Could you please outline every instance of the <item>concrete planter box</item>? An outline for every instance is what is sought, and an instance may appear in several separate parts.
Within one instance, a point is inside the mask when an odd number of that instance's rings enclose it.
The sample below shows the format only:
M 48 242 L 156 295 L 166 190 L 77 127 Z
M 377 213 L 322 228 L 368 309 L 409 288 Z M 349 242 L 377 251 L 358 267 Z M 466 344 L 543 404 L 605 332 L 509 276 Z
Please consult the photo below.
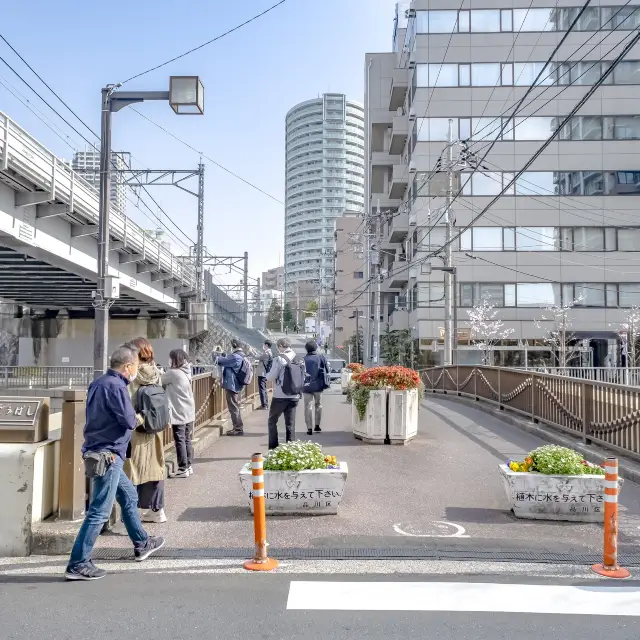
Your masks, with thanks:
M 557 520 L 584 522 L 604 522 L 604 501 L 605 477 L 589 475 L 570 476 L 564 475 L 550 475 L 526 472 L 515 472 L 502 463 L 499 467 L 511 509 L 517 518 L 528 519 Z M 620 488 L 623 480 L 619 480 Z
M 296 472 L 292 471 L 264 471 L 265 499 L 266 515 L 336 515 L 342 499 L 348 475 L 348 467 L 346 462 L 340 462 L 338 469 L 314 470 Z M 250 509 L 253 514 L 252 471 L 244 466 L 239 474 L 241 485 L 248 499 Z
M 391 444 L 406 444 L 417 435 L 418 427 L 418 418 L 419 402 L 417 389 L 403 391 L 389 390 L 388 395 L 388 436 Z
M 341 373 L 341 388 L 342 394 L 347 394 L 348 388 L 350 382 L 352 377 L 352 371 L 345 369 Z
M 376 390 L 370 392 L 364 420 L 360 420 L 355 404 L 352 404 L 352 424 L 354 436 L 366 443 L 373 444 L 384 444 L 387 436 L 387 390 Z

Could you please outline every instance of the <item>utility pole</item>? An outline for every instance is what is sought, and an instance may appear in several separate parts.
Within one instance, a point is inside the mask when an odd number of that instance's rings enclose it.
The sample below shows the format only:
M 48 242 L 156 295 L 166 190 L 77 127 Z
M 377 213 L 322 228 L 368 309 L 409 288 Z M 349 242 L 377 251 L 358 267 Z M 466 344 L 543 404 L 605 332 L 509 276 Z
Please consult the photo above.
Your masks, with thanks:
M 444 265 L 447 269 L 452 267 L 452 257 L 451 236 L 453 215 L 451 210 L 453 199 L 454 166 L 453 159 L 453 120 L 449 118 L 448 127 L 447 172 L 447 185 L 445 209 L 445 242 Z M 452 273 L 444 272 L 445 311 L 444 365 L 453 365 L 454 342 L 455 338 L 453 334 L 453 304 L 454 298 Z
M 380 358 L 380 341 L 381 329 L 380 325 L 381 307 L 381 254 L 382 230 L 379 198 L 377 204 L 376 229 L 376 248 L 375 252 L 376 258 L 375 276 L 376 286 L 376 296 L 374 310 L 375 315 L 374 322 L 375 332 L 374 345 L 373 364 L 379 364 Z
M 365 274 L 366 280 L 366 295 L 365 293 L 366 305 L 365 309 L 366 317 L 366 332 L 364 333 L 363 348 L 363 364 L 367 365 L 371 357 L 370 351 L 371 343 L 371 258 L 370 235 L 370 216 L 365 212 L 364 238 L 365 248 L 364 246 L 365 264 L 366 270 Z
M 196 287 L 196 302 L 201 303 L 204 299 L 204 280 L 203 276 L 204 270 L 204 166 L 201 161 L 198 166 L 198 210 L 197 233 L 196 260 L 196 276 L 197 282 Z
M 95 300 L 94 357 L 94 379 L 107 371 L 108 320 L 109 306 L 106 288 L 106 279 L 108 272 L 110 205 L 111 129 L 111 109 L 110 96 L 114 87 L 105 87 L 102 91 L 101 132 L 99 202 L 98 257 L 97 269 L 98 273 L 97 288 Z
M 244 252 L 244 289 L 243 293 L 244 301 L 244 317 L 245 327 L 248 323 L 248 261 L 248 252 Z

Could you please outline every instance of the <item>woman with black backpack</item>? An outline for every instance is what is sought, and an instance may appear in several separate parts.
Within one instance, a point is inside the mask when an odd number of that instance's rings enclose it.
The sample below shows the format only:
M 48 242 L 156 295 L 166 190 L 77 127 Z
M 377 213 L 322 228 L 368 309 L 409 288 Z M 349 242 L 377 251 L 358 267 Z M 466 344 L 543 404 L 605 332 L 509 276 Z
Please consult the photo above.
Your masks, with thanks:
M 140 337 L 130 343 L 137 348 L 140 362 L 137 375 L 129 386 L 133 406 L 138 416 L 139 425 L 132 435 L 129 454 L 124 468 L 125 472 L 137 489 L 138 493 L 138 506 L 142 511 L 141 518 L 143 522 L 163 523 L 167 520 L 164 508 L 164 490 L 165 464 L 162 431 L 150 433 L 153 425 L 145 425 L 145 416 L 141 407 L 142 395 L 158 397 L 159 393 L 163 393 L 160 373 L 154 361 L 153 347 L 146 338 Z

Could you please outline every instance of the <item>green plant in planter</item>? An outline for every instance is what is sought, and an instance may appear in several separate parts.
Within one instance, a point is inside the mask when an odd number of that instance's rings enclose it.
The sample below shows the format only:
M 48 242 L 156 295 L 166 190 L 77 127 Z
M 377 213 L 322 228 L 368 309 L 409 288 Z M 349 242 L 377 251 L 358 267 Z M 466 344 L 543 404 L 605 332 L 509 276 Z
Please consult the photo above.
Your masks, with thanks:
M 328 464 L 322 451 L 321 446 L 316 443 L 305 441 L 295 441 L 281 445 L 269 452 L 264 462 L 263 468 L 267 471 L 295 471 L 327 469 Z
M 571 449 L 555 445 L 544 445 L 530 452 L 524 461 L 509 461 L 508 466 L 512 471 L 521 472 L 536 472 L 548 475 L 605 475 L 605 470 L 600 466 L 592 464 L 585 460 L 581 454 Z

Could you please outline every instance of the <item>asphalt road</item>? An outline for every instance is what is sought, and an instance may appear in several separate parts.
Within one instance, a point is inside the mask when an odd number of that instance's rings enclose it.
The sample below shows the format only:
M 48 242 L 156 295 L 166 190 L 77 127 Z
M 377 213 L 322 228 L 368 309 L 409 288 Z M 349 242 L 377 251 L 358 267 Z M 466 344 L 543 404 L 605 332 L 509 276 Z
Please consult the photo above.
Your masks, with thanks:
M 431 640 L 538 640 L 542 638 L 579 638 L 583 640 L 600 640 L 604 635 L 620 640 L 636 640 L 640 635 L 640 617 L 588 615 L 586 607 L 583 615 L 501 612 L 501 602 L 490 603 L 491 611 L 417 611 L 385 610 L 384 604 L 377 610 L 313 610 L 323 607 L 323 597 L 298 598 L 299 609 L 290 609 L 292 592 L 305 593 L 336 588 L 357 592 L 365 587 L 383 593 L 423 592 L 459 594 L 468 604 L 473 609 L 477 599 L 487 602 L 478 592 L 509 589 L 515 592 L 537 590 L 542 599 L 560 589 L 572 595 L 566 599 L 576 605 L 583 597 L 599 598 L 640 612 L 640 583 L 624 583 L 624 592 L 612 592 L 613 586 L 595 587 L 589 584 L 527 579 L 528 586 L 522 587 L 522 579 L 453 576 L 449 579 L 438 577 L 435 585 L 428 579 L 409 576 L 336 576 L 332 577 L 279 575 L 150 574 L 145 572 L 134 572 L 125 576 L 111 576 L 93 583 L 65 583 L 55 576 L 0 576 L 0 620 L 3 640 L 32 640 L 37 637 L 52 640 L 84 640 L 88 637 L 139 640 L 158 637 L 239 640 L 254 638 L 288 640 L 318 638 L 349 640 L 363 637 L 385 640 L 410 637 Z M 537 608 L 536 599 L 523 598 L 516 606 L 525 611 Z M 327 580 L 341 583 L 327 586 Z M 360 581 L 374 584 L 353 585 Z M 508 597 L 510 607 L 515 597 Z
M 266 526 L 271 547 L 342 548 L 375 548 L 399 546 L 431 546 L 448 542 L 471 549 L 521 549 L 529 551 L 602 551 L 602 525 L 561 522 L 517 520 L 510 511 L 497 465 L 511 457 L 520 457 L 544 442 L 479 410 L 454 403 L 428 398 L 421 409 L 418 437 L 407 446 L 376 446 L 361 444 L 351 433 L 351 409 L 339 392 L 325 395 L 322 434 L 312 436 L 329 452 L 350 465 L 345 494 L 337 516 L 307 517 L 270 517 Z M 168 547 L 188 549 L 252 547 L 254 533 L 247 499 L 241 489 L 237 474 L 254 451 L 267 451 L 266 411 L 255 412 L 246 419 L 244 438 L 223 438 L 194 460 L 195 475 L 187 479 L 171 479 L 166 483 L 167 524 L 149 526 L 149 530 L 166 537 Z M 620 549 L 640 550 L 640 487 L 627 480 L 621 493 Z M 130 548 L 126 537 L 102 536 L 99 546 Z M 307 440 L 301 406 L 297 415 L 297 436 Z M 456 537 L 463 529 L 465 537 Z

